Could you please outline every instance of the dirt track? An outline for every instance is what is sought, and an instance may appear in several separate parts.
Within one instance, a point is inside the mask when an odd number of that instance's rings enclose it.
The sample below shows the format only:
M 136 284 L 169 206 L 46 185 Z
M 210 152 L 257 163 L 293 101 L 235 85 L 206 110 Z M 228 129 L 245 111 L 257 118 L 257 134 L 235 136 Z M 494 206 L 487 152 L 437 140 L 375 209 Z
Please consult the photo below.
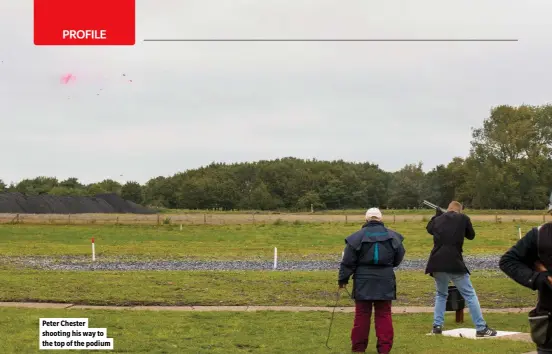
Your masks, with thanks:
M 0 214 L 0 223 L 49 224 L 67 225 L 71 224 L 84 225 L 99 224 L 114 225 L 118 224 L 125 225 L 159 225 L 166 224 L 181 225 L 195 225 L 208 224 L 206 225 L 273 223 L 279 220 L 289 222 L 319 223 L 323 222 L 346 223 L 361 223 L 364 215 L 292 214 L 214 214 L 190 213 L 188 214 L 170 214 L 148 215 L 124 214 L 75 214 L 71 215 L 55 214 Z M 470 215 L 472 221 L 503 222 L 529 222 L 537 224 L 547 221 L 552 221 L 552 216 L 538 215 L 491 214 L 487 215 Z M 384 216 L 387 222 L 427 221 L 431 215 L 422 215 L 406 214 L 404 215 L 390 215 Z

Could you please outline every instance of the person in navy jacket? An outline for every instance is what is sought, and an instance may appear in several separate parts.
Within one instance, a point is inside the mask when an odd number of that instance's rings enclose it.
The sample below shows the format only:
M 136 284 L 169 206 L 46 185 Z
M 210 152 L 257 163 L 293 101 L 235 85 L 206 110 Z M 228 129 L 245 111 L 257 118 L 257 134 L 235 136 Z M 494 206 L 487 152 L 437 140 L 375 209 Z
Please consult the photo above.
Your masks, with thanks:
M 372 308 L 375 308 L 375 324 L 378 353 L 389 353 L 393 345 L 394 332 L 392 322 L 391 308 L 392 300 L 396 300 L 396 280 L 394 268 L 400 265 L 405 255 L 405 249 L 403 245 L 403 236 L 385 226 L 382 220 L 382 212 L 377 208 L 370 208 L 366 213 L 366 222 L 361 229 L 345 239 L 345 248 L 339 271 L 338 282 L 339 287 L 343 288 L 348 284 L 349 278 L 353 277 L 352 297 L 355 301 L 355 314 L 354 323 L 351 334 L 352 351 L 362 353 L 366 351 L 371 323 Z

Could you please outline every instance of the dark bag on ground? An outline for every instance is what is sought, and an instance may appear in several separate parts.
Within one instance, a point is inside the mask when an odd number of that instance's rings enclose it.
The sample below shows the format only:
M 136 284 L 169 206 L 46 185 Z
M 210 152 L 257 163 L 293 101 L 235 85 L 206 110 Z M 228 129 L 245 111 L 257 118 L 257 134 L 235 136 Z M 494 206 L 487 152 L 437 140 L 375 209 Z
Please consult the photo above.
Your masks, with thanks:
M 532 340 L 539 346 L 544 346 L 551 343 L 552 335 L 552 328 L 551 321 L 552 317 L 550 313 L 541 312 L 539 313 L 536 308 L 529 313 L 529 318 L 530 332 Z
M 446 303 L 446 311 L 456 311 L 463 310 L 465 307 L 465 301 L 456 286 L 449 286 L 448 289 L 448 295 Z

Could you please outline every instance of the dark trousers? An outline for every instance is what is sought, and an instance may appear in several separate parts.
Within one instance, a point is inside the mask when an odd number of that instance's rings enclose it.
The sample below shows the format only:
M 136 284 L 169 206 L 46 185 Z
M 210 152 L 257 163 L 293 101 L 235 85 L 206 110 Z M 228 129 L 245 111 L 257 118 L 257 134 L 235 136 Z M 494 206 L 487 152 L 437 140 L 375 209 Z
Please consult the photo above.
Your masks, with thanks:
M 372 307 L 375 307 L 375 328 L 377 340 L 377 347 L 378 353 L 390 353 L 393 343 L 394 332 L 392 322 L 391 305 L 392 301 L 355 301 L 355 312 L 354 325 L 351 333 L 352 351 L 361 353 L 366 351 L 368 345 L 368 341 L 371 323 Z
M 537 344 L 537 353 L 540 354 L 552 354 L 552 341 L 548 341 L 550 342 L 543 346 L 538 346 Z
M 552 354 L 552 343 L 542 347 L 537 347 L 537 353 L 540 354 Z

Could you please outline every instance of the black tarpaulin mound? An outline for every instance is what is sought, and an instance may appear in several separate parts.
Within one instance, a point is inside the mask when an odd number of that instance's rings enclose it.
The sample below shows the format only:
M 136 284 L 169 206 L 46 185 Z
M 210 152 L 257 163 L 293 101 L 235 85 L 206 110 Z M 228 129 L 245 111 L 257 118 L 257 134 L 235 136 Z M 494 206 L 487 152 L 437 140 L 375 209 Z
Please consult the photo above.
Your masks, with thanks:
M 93 197 L 71 196 L 56 196 L 44 194 L 33 196 L 28 196 L 20 193 L 2 192 L 0 195 L 0 213 L 43 214 L 68 214 L 91 213 L 121 213 L 144 214 L 155 214 L 156 211 L 123 199 L 116 194 L 101 194 Z

